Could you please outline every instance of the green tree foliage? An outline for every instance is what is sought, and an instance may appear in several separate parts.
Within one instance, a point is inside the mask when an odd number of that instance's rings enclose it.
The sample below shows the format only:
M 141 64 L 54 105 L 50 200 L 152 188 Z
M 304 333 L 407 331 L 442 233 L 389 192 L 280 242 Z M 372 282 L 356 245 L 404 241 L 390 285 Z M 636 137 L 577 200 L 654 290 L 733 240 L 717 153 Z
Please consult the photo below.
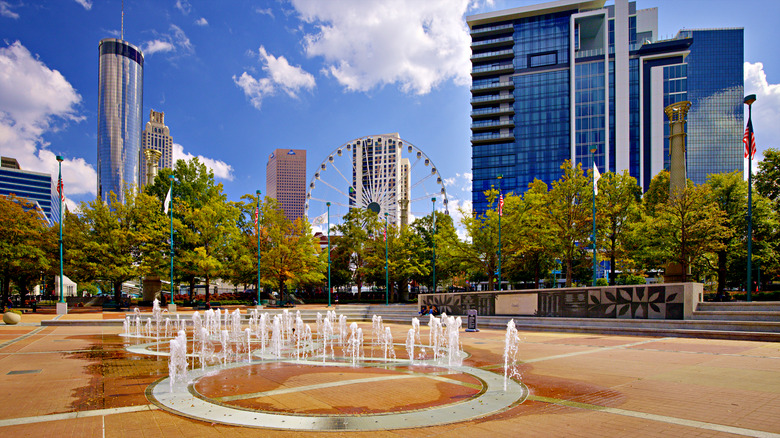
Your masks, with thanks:
M 112 193 L 110 206 L 99 199 L 86 203 L 82 203 L 80 207 L 81 214 L 66 223 L 65 245 L 68 249 L 66 259 L 68 269 L 77 281 L 100 281 L 110 286 L 114 293 L 116 302 L 120 302 L 122 283 L 150 272 L 149 258 L 151 253 L 159 251 L 163 231 L 152 225 L 159 205 L 155 199 L 145 194 L 129 190 L 125 193 L 125 204 L 120 203 Z
M 641 219 L 641 189 L 637 184 L 636 179 L 629 175 L 627 170 L 620 174 L 609 172 L 604 174 L 598 183 L 599 192 L 596 199 L 597 205 L 597 234 L 601 237 L 599 247 L 610 261 L 611 265 L 611 271 L 609 277 L 610 284 L 614 285 L 616 278 L 615 271 L 619 262 L 623 261 L 627 257 L 626 244 L 629 225 Z M 625 266 L 621 266 L 621 270 L 625 270 Z
M 15 282 L 23 296 L 28 292 L 28 287 L 43 275 L 53 264 L 56 259 L 52 259 L 47 251 L 47 247 L 51 247 L 51 239 L 53 235 L 45 225 L 41 214 L 37 212 L 31 203 L 23 199 L 11 196 L 0 196 L 0 249 L 0 276 L 2 280 L 2 294 L 3 304 L 7 302 L 10 291 L 11 282 Z
M 436 244 L 436 283 L 440 286 L 450 283 L 453 276 L 459 272 L 458 266 L 452 258 L 448 256 L 451 252 L 447 246 L 458 238 L 454 225 L 452 217 L 439 211 L 435 211 L 435 234 L 433 227 L 433 213 L 417 219 L 410 226 L 411 232 L 422 241 L 412 240 L 417 249 L 415 255 L 423 265 L 427 262 L 429 266 L 433 260 L 433 245 Z M 421 269 L 421 275 L 413 275 L 409 278 L 419 284 L 432 286 L 433 272 L 424 273 Z
M 267 198 L 261 207 L 261 246 L 261 280 L 264 284 L 276 286 L 281 294 L 285 292 L 288 286 L 294 287 L 322 281 L 324 277 L 322 259 L 318 256 L 320 251 L 318 240 L 313 236 L 308 221 L 303 218 L 299 218 L 291 222 L 284 215 L 275 200 Z
M 385 256 L 387 247 L 387 274 L 389 301 L 408 300 L 408 283 L 411 278 L 422 278 L 430 275 L 431 260 L 424 257 L 424 240 L 408 227 L 401 229 L 391 224 L 387 225 L 387 230 L 385 234 L 385 222 L 380 222 L 378 229 L 373 230 L 372 237 L 369 237 L 366 254 L 366 263 L 367 279 L 379 285 L 385 285 Z
M 687 185 L 687 188 L 673 192 L 666 203 L 655 205 L 656 216 L 647 216 L 650 242 L 658 249 L 659 256 L 666 262 L 676 262 L 682 266 L 684 279 L 686 281 L 690 267 L 711 253 L 721 250 L 724 241 L 734 232 L 725 226 L 726 216 L 712 199 L 710 187 L 706 185 L 698 186 Z
M 465 240 L 461 240 L 455 235 L 444 236 L 446 247 L 444 254 L 464 272 L 473 279 L 483 276 L 487 278 L 489 290 L 495 290 L 498 265 L 498 214 L 497 207 L 489 210 L 483 215 L 478 217 L 471 216 L 470 212 L 459 210 L 462 217 L 461 224 L 464 228 L 467 236 Z M 488 195 L 489 199 L 495 200 L 495 196 Z
M 339 236 L 338 245 L 334 253 L 337 269 L 348 269 L 351 273 L 351 283 L 357 285 L 359 301 L 361 298 L 362 287 L 368 274 L 367 257 L 369 249 L 369 233 L 373 236 L 380 228 L 379 219 L 375 213 L 362 209 L 351 209 L 342 219 L 342 223 L 332 228 Z M 345 260 L 347 265 L 342 265 Z
M 776 211 L 780 211 L 780 150 L 773 148 L 769 148 L 763 152 L 763 160 L 757 163 L 757 167 L 758 171 L 754 176 L 755 189 L 763 196 L 767 198 L 774 203 L 774 207 Z
M 592 192 L 590 180 L 584 173 L 580 162 L 574 168 L 568 160 L 561 165 L 563 172 L 561 179 L 553 182 L 552 188 L 545 199 L 544 210 L 547 214 L 546 219 L 555 237 L 553 246 L 556 256 L 563 262 L 566 273 L 566 286 L 571 287 L 575 263 L 583 261 L 585 246 L 589 244 L 592 224 Z

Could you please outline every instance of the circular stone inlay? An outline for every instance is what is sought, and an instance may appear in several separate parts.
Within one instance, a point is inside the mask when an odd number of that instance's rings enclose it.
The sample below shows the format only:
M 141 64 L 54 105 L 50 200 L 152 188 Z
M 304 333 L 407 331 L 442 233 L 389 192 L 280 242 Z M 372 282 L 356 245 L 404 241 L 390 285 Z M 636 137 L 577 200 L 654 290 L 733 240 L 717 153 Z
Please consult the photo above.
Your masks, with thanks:
M 467 366 L 450 366 L 427 362 L 392 361 L 395 371 L 380 368 L 383 364 L 362 361 L 357 367 L 343 362 L 302 361 L 265 359 L 258 361 L 213 366 L 188 371 L 189 382 L 173 382 L 166 377 L 147 388 L 148 399 L 165 411 L 199 420 L 239 426 L 293 430 L 325 431 L 332 430 L 384 430 L 423 427 L 465 421 L 498 413 L 524 401 L 528 394 L 527 387 L 515 381 L 507 380 L 505 392 L 503 375 Z M 348 394 L 356 390 L 360 392 L 359 402 L 365 411 L 349 411 L 357 404 L 338 406 L 328 404 L 335 393 Z M 308 396 L 311 405 L 304 413 L 281 408 L 284 396 Z M 271 370 L 277 370 L 277 382 L 264 384 L 252 381 L 258 371 L 273 379 Z M 421 388 L 421 382 L 426 382 L 425 395 L 409 400 L 405 400 L 409 388 Z M 462 383 L 455 398 L 447 388 L 458 386 L 457 381 Z M 400 403 L 412 402 L 412 409 L 399 410 Z M 447 392 L 446 396 L 434 397 L 434 392 Z M 386 402 L 382 399 L 394 397 L 399 400 Z M 318 404 L 311 400 L 312 395 L 318 397 Z M 374 391 L 375 396 L 366 396 L 366 392 Z M 421 408 L 413 409 L 415 401 Z M 333 374 L 343 373 L 336 379 Z M 319 407 L 327 411 L 316 412 Z M 339 413 L 332 409 L 340 407 Z M 286 373 L 286 379 L 279 378 Z M 297 382 L 289 377 L 299 378 Z

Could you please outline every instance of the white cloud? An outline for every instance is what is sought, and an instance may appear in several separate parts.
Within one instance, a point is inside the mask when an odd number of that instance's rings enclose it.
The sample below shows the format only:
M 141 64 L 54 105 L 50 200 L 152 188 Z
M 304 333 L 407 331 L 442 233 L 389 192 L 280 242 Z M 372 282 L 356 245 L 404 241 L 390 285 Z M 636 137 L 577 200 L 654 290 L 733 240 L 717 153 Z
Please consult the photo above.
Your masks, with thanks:
M 186 15 L 190 13 L 192 7 L 188 0 L 177 0 L 175 4 L 175 7 L 181 11 L 184 15 Z
M 86 10 L 91 10 L 92 6 L 92 1 L 90 0 L 75 0 L 78 4 L 82 6 Z
M 145 55 L 151 55 L 160 52 L 167 52 L 175 50 L 175 48 L 173 44 L 167 41 L 157 40 L 146 41 L 142 46 L 142 50 Z
M 472 214 L 472 200 L 462 200 L 450 198 L 448 208 L 450 216 L 452 217 L 454 226 L 457 234 L 460 239 L 465 241 L 467 239 L 468 235 L 465 228 L 462 223 L 464 216 Z
M 323 57 L 327 65 L 325 71 L 350 91 L 365 91 L 388 84 L 396 84 L 406 93 L 425 94 L 442 82 L 452 79 L 461 85 L 469 82 L 470 56 L 470 39 L 464 16 L 470 5 L 469 0 L 388 0 L 380 2 L 360 0 L 347 0 L 339 2 L 330 2 L 318 0 L 291 0 L 302 20 L 313 25 L 318 30 L 304 36 L 304 47 L 308 56 Z
M 61 73 L 46 66 L 17 41 L 9 46 L 0 49 L 0 154 L 16 158 L 22 169 L 52 174 L 56 178 L 58 167 L 55 152 L 51 151 L 43 136 L 48 132 L 56 131 L 69 122 L 79 122 L 85 120 L 76 110 L 82 98 Z M 96 194 L 97 175 L 95 169 L 82 158 L 66 158 L 62 164 L 64 185 L 66 197 L 77 195 Z M 67 198 L 68 207 L 72 209 L 76 205 Z
M 208 26 L 208 21 L 204 18 L 206 17 L 202 17 L 195 21 L 196 26 L 197 25 L 202 26 Z
M 233 76 L 233 80 L 244 92 L 255 108 L 260 109 L 263 98 L 274 95 L 279 90 L 283 91 L 290 97 L 297 98 L 297 93 L 302 89 L 311 90 L 317 85 L 314 77 L 300 67 L 290 65 L 286 58 L 282 56 L 277 58 L 269 54 L 262 45 L 258 51 L 263 71 L 269 76 L 258 79 L 246 72 L 242 73 L 240 77 Z
M 151 55 L 157 53 L 173 52 L 187 54 L 193 53 L 194 49 L 189 39 L 181 28 L 175 25 L 171 24 L 169 33 L 160 35 L 158 38 L 144 42 L 141 47 L 145 55 Z
M 205 164 L 210 169 L 214 172 L 215 179 L 216 178 L 232 181 L 234 178 L 233 171 L 233 167 L 223 161 L 213 159 L 198 155 L 197 157 L 201 163 Z M 184 152 L 184 148 L 181 144 L 173 143 L 173 161 L 174 163 L 180 159 L 190 160 L 196 157 L 194 155 Z
M 271 17 L 272 18 L 274 18 L 274 15 L 271 9 L 272 8 L 260 9 L 262 8 L 257 8 L 256 7 L 255 12 L 262 15 L 267 15 Z
M 770 84 L 767 79 L 763 64 L 759 62 L 755 63 L 744 62 L 744 77 L 745 95 L 756 94 L 756 102 L 752 105 L 753 109 L 752 121 L 756 138 L 757 153 L 758 157 L 762 157 L 763 151 L 769 148 L 780 148 L 780 125 L 778 121 L 780 117 L 780 84 Z M 745 124 L 747 121 L 747 108 L 745 108 Z M 754 162 L 754 169 L 757 167 Z
M 6 17 L 8 18 L 17 19 L 19 18 L 19 14 L 11 10 L 11 5 L 8 3 L 4 1 L 0 1 L 0 16 Z

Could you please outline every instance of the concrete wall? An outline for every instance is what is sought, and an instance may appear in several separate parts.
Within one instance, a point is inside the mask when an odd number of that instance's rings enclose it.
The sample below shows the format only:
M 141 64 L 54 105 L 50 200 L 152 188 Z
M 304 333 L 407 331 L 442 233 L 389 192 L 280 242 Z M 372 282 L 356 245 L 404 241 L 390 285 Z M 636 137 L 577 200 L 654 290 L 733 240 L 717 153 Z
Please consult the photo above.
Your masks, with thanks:
M 548 289 L 507 291 L 421 294 L 418 301 L 419 306 L 434 305 L 442 312 L 454 315 L 466 315 L 468 310 L 476 309 L 479 315 L 498 315 L 598 318 L 639 319 L 690 319 L 698 303 L 703 301 L 703 285 L 699 283 L 669 283 L 664 284 Z

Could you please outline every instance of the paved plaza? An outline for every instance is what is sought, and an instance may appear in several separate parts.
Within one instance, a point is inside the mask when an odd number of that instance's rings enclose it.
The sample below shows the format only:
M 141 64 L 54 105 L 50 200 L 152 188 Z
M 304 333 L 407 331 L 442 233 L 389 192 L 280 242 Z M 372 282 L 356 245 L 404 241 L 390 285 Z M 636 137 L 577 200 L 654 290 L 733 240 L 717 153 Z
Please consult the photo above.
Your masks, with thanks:
M 0 435 L 12 437 L 67 437 L 334 436 L 442 436 L 446 437 L 493 436 L 753 436 L 780 437 L 780 343 L 538 332 L 521 332 L 519 377 L 503 388 L 505 331 L 485 329 L 475 333 L 460 331 L 460 341 L 467 356 L 459 366 L 438 366 L 409 362 L 403 342 L 411 325 L 389 324 L 396 346 L 394 360 L 368 360 L 359 365 L 259 359 L 190 370 L 189 382 L 171 384 L 168 378 L 168 356 L 153 353 L 160 348 L 121 336 L 122 326 L 41 326 L 41 320 L 54 319 L 56 315 L 25 314 L 19 326 L 0 325 L 0 380 L 6 401 L 0 405 Z M 122 313 L 65 314 L 58 321 L 121 318 Z M 366 334 L 366 357 L 375 356 L 369 338 L 371 321 L 358 323 Z M 423 319 L 420 336 L 427 341 L 428 326 Z

